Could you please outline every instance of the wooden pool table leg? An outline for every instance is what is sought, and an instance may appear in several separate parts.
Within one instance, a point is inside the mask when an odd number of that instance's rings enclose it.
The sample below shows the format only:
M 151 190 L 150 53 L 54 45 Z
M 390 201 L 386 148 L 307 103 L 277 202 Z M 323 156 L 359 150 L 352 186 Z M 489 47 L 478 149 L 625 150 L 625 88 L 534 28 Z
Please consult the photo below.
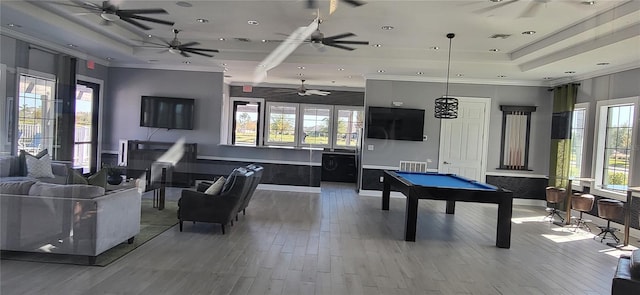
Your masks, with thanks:
M 418 202 L 419 198 L 408 196 L 406 199 L 405 227 L 405 241 L 415 241 L 416 239 L 417 216 Z
M 446 203 L 446 214 L 454 214 L 455 212 L 455 201 L 449 200 L 447 200 Z
M 505 200 L 501 201 L 498 205 L 497 227 L 496 240 L 496 246 L 500 248 L 510 248 L 511 228 L 512 208 L 513 198 L 505 198 Z

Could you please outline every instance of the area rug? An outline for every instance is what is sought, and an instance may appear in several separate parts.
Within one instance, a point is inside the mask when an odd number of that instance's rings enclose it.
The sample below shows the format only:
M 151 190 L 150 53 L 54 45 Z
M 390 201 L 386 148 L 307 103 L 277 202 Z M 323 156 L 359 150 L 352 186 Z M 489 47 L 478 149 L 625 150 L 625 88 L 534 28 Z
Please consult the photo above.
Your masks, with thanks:
M 140 233 L 135 236 L 134 243 L 129 244 L 125 241 L 109 250 L 108 250 L 97 256 L 94 266 L 105 266 L 113 262 L 147 242 L 178 223 L 177 214 L 177 202 L 173 201 L 165 201 L 165 207 L 162 211 L 152 207 L 152 200 L 147 199 L 143 199 L 141 207 L 141 220 Z M 87 256 L 71 255 L 7 251 L 3 251 L 0 255 L 1 259 L 54 263 L 85 265 L 89 265 L 89 260 Z

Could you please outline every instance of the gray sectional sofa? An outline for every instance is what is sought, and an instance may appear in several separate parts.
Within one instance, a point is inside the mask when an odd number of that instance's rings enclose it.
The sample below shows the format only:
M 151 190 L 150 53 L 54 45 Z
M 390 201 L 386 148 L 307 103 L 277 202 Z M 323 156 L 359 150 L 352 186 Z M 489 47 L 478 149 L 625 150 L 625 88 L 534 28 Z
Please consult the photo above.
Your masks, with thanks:
M 108 191 L 98 186 L 74 184 L 61 184 L 45 182 L 61 182 L 63 175 L 57 174 L 54 179 L 36 179 L 17 175 L 0 178 L 0 250 L 66 254 L 88 256 L 90 265 L 94 263 L 96 256 L 113 247 L 126 241 L 131 243 L 140 230 L 141 197 L 137 188 L 132 188 Z
M 19 156 L 8 156 L 4 155 L 0 157 L 0 182 L 15 181 L 30 180 L 61 184 L 67 184 L 68 173 L 72 163 L 64 161 L 52 161 L 51 166 L 54 177 L 52 178 L 32 178 L 28 176 L 25 170 L 26 169 Z

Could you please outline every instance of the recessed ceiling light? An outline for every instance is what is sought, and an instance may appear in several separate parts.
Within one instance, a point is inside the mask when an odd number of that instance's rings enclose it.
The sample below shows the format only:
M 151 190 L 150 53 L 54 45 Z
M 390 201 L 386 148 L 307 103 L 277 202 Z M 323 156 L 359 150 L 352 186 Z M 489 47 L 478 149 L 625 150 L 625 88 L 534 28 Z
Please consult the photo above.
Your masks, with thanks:
M 246 22 L 249 24 L 252 25 L 259 25 L 259 22 L 255 20 L 250 20 Z
M 385 25 L 387 26 L 382 26 L 381 29 L 384 30 L 393 30 L 394 28 L 395 27 L 391 26 Z
M 377 71 L 380 73 L 384 73 L 386 71 L 382 69 L 381 69 Z
M 227 39 L 220 37 L 222 38 L 217 39 L 220 41 L 224 41 Z
M 430 47 L 429 49 L 434 50 L 439 50 L 439 47 L 437 46 L 432 46 L 434 47 Z
M 423 75 L 424 73 L 420 71 L 419 71 L 415 74 L 419 75 Z
M 350 75 L 348 76 L 346 77 L 350 79 L 353 77 Z
M 461 74 L 458 74 L 455 76 L 459 77 L 463 77 L 465 75 Z
M 192 7 L 192 4 L 187 2 L 181 1 L 177 2 L 176 1 L 176 5 L 182 7 Z
M 262 39 L 261 41 L 262 43 L 266 43 L 268 41 L 266 39 Z
M 346 69 L 342 68 L 339 68 L 338 71 L 343 71 Z
M 303 76 L 305 74 L 302 73 L 298 73 L 298 76 Z
M 331 83 L 336 83 L 336 81 L 334 80 L 332 80 Z
M 577 72 L 573 71 L 565 71 L 564 73 L 569 74 L 573 74 Z
M 543 80 L 550 80 L 553 78 L 551 77 L 543 77 Z
M 149 35 L 148 33 L 147 38 L 151 38 L 154 36 L 150 34 Z
M 491 52 L 499 52 L 500 50 L 501 49 L 493 48 L 488 50 Z
M 587 5 L 592 5 L 596 4 L 596 1 L 582 1 L 582 4 Z
M 608 65 L 611 63 L 605 62 L 600 62 L 602 63 L 598 63 L 595 65 L 602 66 Z
M 376 47 L 378 48 L 383 46 L 380 44 L 375 44 L 371 46 Z
M 227 66 L 227 64 L 225 63 L 220 64 L 223 66 Z
M 114 60 L 114 58 L 110 57 L 106 57 L 106 60 L 110 60 L 108 61 Z
M 210 21 L 207 19 L 199 18 L 195 20 L 198 22 L 201 23 L 207 23 Z
M 525 31 L 521 33 L 524 35 L 532 35 L 536 33 L 536 31 Z
M 10 23 L 6 26 L 11 27 L 19 28 L 23 26 L 12 23 Z
M 184 64 L 189 64 L 192 62 L 188 61 L 183 61 Z
M 306 68 L 303 66 L 299 66 L 296 68 L 303 70 Z
M 508 77 L 505 75 L 499 75 L 496 77 L 503 78 Z
M 73 47 L 71 48 L 78 47 L 76 45 L 72 44 L 67 44 L 68 47 Z
M 502 0 L 490 0 L 490 2 L 502 2 Z

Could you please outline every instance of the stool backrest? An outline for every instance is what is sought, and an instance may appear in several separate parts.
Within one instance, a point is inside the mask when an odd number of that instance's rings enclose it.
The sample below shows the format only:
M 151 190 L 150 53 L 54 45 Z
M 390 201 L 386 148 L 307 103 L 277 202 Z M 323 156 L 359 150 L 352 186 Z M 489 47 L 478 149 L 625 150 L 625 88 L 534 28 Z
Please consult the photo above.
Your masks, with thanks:
M 546 201 L 550 203 L 558 203 L 564 200 L 566 195 L 566 190 L 563 188 L 551 187 L 547 187 L 546 190 Z

